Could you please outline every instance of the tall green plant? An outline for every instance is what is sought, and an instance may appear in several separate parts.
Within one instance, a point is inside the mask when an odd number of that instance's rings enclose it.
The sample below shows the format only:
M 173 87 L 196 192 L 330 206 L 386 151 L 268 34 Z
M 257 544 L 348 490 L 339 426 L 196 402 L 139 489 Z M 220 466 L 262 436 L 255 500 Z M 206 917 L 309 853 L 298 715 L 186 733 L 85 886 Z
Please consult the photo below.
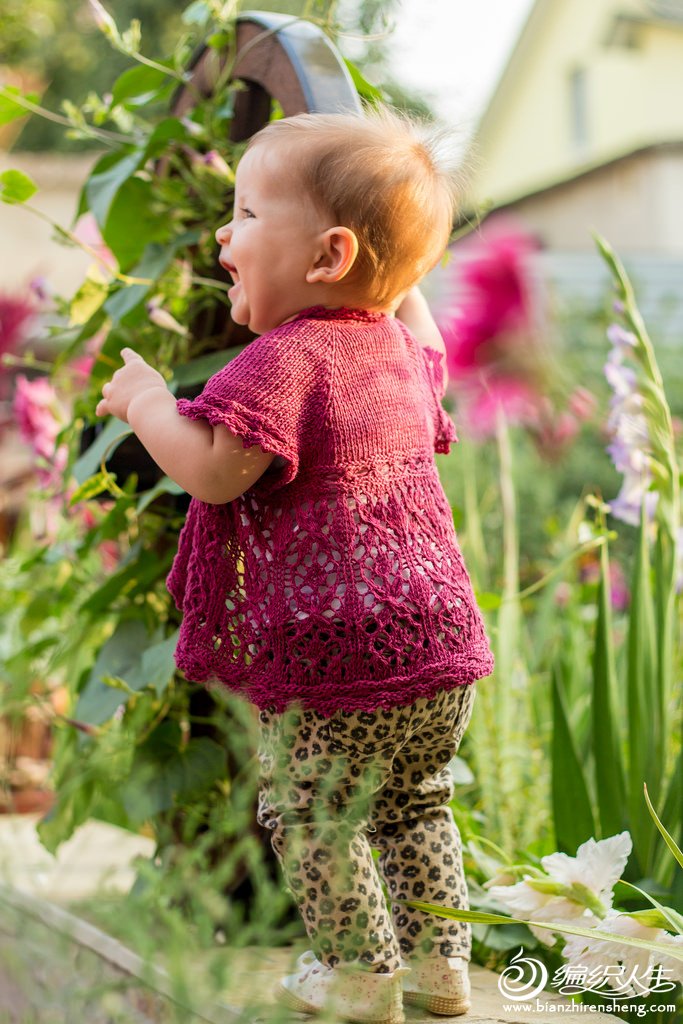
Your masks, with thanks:
M 592 662 L 592 695 L 589 726 L 591 760 L 569 757 L 568 748 L 586 749 L 585 727 L 569 714 L 563 699 L 554 704 L 554 736 L 570 737 L 570 743 L 556 744 L 553 765 L 553 815 L 559 843 L 566 850 L 587 837 L 576 832 L 593 818 L 599 837 L 628 827 L 635 845 L 630 877 L 648 878 L 668 887 L 672 884 L 676 864 L 662 857 L 656 846 L 656 827 L 642 799 L 644 783 L 676 827 L 682 830 L 683 784 L 680 735 L 681 700 L 673 682 L 681 669 L 676 643 L 678 635 L 677 546 L 680 528 L 680 478 L 672 420 L 656 358 L 624 267 L 606 242 L 598 238 L 598 246 L 611 271 L 618 295 L 616 306 L 621 322 L 614 330 L 621 349 L 619 359 L 627 362 L 624 379 L 633 389 L 626 415 L 638 416 L 638 427 L 646 426 L 646 439 L 641 428 L 637 464 L 642 466 L 637 540 L 633 563 L 630 604 L 624 647 L 618 650 L 610 605 L 610 566 L 607 542 L 602 546 Z M 600 531 L 605 537 L 604 507 L 597 502 Z M 582 680 L 573 678 L 566 688 L 580 693 Z M 569 659 L 570 674 L 577 665 Z

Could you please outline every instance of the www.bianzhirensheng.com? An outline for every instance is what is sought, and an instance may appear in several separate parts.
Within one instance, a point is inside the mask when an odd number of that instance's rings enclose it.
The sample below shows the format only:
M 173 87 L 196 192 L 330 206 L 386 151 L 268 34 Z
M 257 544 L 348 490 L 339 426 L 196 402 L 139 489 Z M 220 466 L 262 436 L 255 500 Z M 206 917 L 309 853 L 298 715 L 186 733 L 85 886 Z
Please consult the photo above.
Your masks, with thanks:
M 613 1013 L 619 1010 L 622 1014 L 626 1011 L 634 1016 L 643 1018 L 651 1013 L 666 1012 L 670 1013 L 676 1011 L 676 1004 L 661 1004 L 651 1005 L 620 1003 L 609 1003 L 598 1005 L 579 1003 L 568 1003 L 546 1002 L 537 999 L 533 1002 L 519 1002 L 503 1004 L 504 1011 L 513 1013 L 530 1012 L 541 1012 L 562 1014 L 569 1013 Z

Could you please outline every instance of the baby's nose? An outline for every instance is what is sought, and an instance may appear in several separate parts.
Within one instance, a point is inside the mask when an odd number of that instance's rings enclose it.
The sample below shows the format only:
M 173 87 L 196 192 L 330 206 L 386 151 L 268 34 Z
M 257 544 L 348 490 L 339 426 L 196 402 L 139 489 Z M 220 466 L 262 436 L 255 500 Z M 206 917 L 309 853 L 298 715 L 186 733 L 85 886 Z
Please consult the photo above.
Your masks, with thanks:
M 231 226 L 229 223 L 218 228 L 215 233 L 215 237 L 218 244 L 221 245 L 227 244 L 231 235 Z

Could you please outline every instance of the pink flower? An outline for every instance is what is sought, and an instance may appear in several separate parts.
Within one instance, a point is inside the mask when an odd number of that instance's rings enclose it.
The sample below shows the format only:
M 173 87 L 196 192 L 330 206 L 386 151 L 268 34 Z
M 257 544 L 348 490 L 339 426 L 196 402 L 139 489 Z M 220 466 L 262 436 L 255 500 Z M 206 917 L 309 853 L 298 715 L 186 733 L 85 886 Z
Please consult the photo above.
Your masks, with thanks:
M 36 455 L 50 464 L 51 469 L 47 471 L 41 468 L 41 478 L 50 480 L 64 469 L 67 459 L 67 450 L 65 445 L 57 447 L 57 437 L 66 423 L 66 414 L 58 399 L 52 384 L 45 378 L 30 380 L 23 375 L 19 375 L 16 382 L 16 390 L 13 407 L 21 438 L 32 447 Z
M 571 413 L 580 421 L 588 420 L 592 417 L 596 410 L 597 404 L 595 397 L 586 387 L 578 386 L 570 396 L 568 406 Z
M 0 357 L 5 353 L 16 352 L 27 335 L 32 321 L 36 314 L 36 306 L 29 296 L 15 296 L 4 293 L 0 295 Z
M 527 424 L 534 423 L 538 416 L 538 399 L 533 389 L 523 382 L 510 377 L 490 380 L 479 388 L 467 404 L 468 410 L 467 414 L 469 430 L 476 436 L 485 436 L 495 432 L 497 414 L 500 409 L 508 420 Z
M 529 254 L 537 247 L 531 237 L 515 230 L 508 229 L 504 232 L 487 236 L 463 253 L 461 260 L 456 249 L 454 264 L 458 280 L 455 288 L 460 292 L 459 308 L 450 320 L 440 325 L 447 349 L 447 360 L 450 373 L 456 379 L 466 373 L 485 368 L 500 358 L 507 346 L 519 341 L 519 334 L 529 332 L 532 326 L 532 295 L 528 264 Z
M 622 612 L 628 608 L 630 601 L 630 592 L 622 568 L 618 562 L 610 561 L 610 569 L 609 580 L 611 604 L 615 611 Z M 580 564 L 579 580 L 586 583 L 598 583 L 600 576 L 600 562 L 594 555 L 587 555 Z

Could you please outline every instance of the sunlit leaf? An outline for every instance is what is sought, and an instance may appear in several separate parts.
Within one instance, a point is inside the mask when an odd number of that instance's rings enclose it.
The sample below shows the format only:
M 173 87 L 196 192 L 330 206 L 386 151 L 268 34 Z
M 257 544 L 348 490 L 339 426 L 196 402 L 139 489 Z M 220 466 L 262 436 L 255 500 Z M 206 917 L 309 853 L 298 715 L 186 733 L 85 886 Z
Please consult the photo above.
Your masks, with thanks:
M 140 103 L 148 102 L 153 98 L 160 88 L 168 83 L 168 76 L 158 69 L 149 67 L 145 65 L 139 65 L 123 72 L 115 82 L 112 92 L 111 107 L 116 106 L 128 100 L 135 99 Z
M 0 174 L 0 201 L 12 205 L 20 204 L 25 202 L 34 195 L 37 190 L 37 186 L 28 175 L 20 171 L 10 169 Z
M 109 287 L 108 282 L 98 267 L 94 265 L 89 271 L 85 279 L 72 300 L 69 310 L 69 326 L 80 326 L 90 321 L 93 316 L 102 305 L 108 293 Z
M 22 94 L 21 90 L 16 87 L 10 86 L 2 86 L 0 89 L 0 125 L 4 125 L 22 117 L 28 116 L 29 113 L 24 106 L 13 99 L 13 96 L 19 96 L 32 103 L 37 104 L 39 100 L 38 94 L 34 93 Z

